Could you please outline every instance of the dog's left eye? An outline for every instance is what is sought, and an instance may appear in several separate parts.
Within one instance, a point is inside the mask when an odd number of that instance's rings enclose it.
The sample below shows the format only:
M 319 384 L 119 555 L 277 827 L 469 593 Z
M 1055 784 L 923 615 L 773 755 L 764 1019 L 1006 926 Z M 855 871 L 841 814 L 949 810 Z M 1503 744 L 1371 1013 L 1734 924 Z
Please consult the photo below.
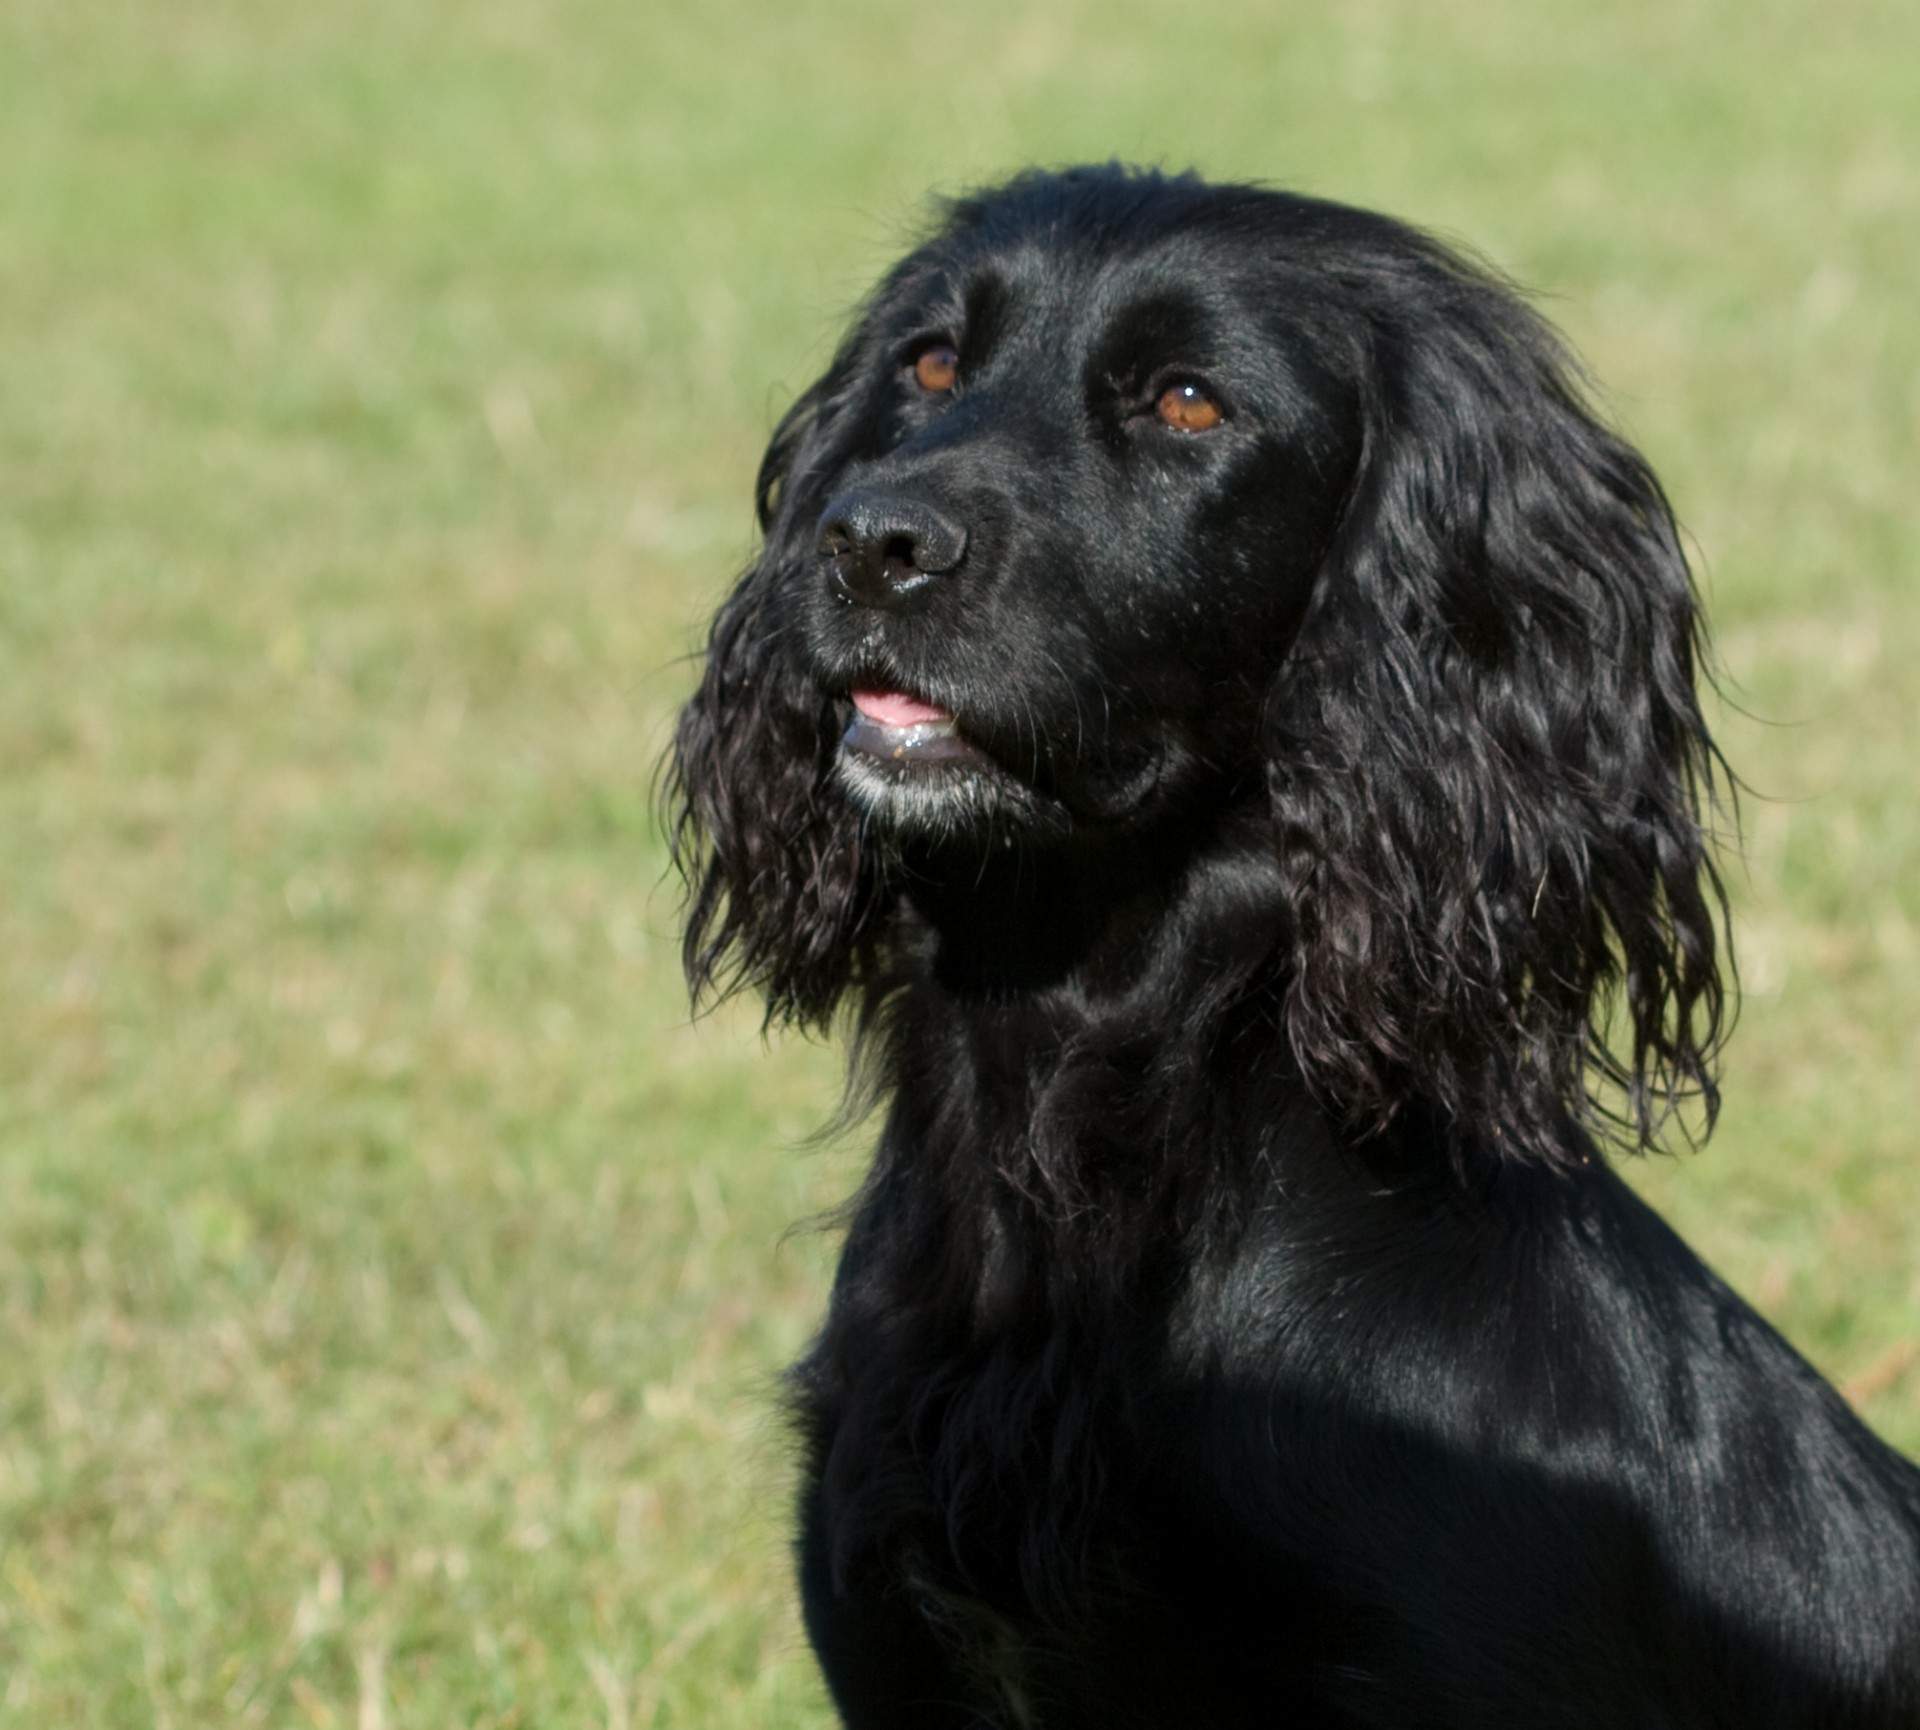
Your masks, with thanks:
M 1171 384 L 1161 392 L 1155 404 L 1155 414 L 1162 423 L 1177 430 L 1190 433 L 1207 431 L 1219 424 L 1225 415 L 1219 403 L 1200 385 L 1190 380 Z
M 912 363 L 912 374 L 920 388 L 932 394 L 940 394 L 952 391 L 957 381 L 959 358 L 958 351 L 949 344 L 935 343 L 922 350 Z

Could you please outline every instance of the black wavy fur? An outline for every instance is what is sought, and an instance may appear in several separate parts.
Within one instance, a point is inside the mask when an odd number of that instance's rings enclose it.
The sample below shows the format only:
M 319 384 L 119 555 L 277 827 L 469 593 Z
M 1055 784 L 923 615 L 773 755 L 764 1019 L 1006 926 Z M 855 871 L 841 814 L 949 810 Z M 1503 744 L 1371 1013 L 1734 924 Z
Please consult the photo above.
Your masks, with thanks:
M 1668 501 L 1643 459 L 1593 415 L 1560 340 L 1503 281 L 1396 221 L 1310 199 L 1111 167 L 1031 174 L 962 201 L 881 284 L 831 364 L 780 423 L 758 480 L 764 551 L 723 607 L 669 767 L 694 992 L 758 989 L 775 1020 L 826 1026 L 846 1004 L 886 1121 L 821 1339 L 794 1379 L 808 1462 L 800 1559 L 809 1627 L 848 1725 L 1920 1726 L 1920 1479 L 1630 1195 L 1606 1162 L 1606 1144 L 1653 1145 L 1683 1106 L 1710 1128 L 1726 1019 L 1722 901 L 1703 818 L 1725 781 L 1696 697 L 1701 621 Z M 932 748 L 899 721 L 902 697 L 949 716 Z

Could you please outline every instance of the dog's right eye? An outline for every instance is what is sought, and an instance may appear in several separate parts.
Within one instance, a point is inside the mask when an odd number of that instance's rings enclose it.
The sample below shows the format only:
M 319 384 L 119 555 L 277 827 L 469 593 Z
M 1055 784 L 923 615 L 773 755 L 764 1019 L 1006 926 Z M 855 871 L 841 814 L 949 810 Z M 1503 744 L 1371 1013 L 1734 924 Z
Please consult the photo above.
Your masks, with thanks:
M 1181 381 L 1170 385 L 1160 394 L 1155 404 L 1155 414 L 1162 423 L 1178 431 L 1190 433 L 1205 432 L 1220 424 L 1224 416 L 1221 406 L 1203 386 L 1191 381 Z
M 914 360 L 911 368 L 915 381 L 921 389 L 931 394 L 942 394 L 952 391 L 957 381 L 959 357 L 956 348 L 944 343 L 935 343 L 920 351 Z

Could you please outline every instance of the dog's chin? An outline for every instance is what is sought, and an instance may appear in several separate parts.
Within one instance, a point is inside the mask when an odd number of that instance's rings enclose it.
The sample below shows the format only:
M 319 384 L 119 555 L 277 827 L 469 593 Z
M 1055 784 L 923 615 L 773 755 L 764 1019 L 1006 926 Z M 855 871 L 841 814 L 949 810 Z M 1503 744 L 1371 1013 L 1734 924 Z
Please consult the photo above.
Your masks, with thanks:
M 834 767 L 838 786 L 875 832 L 898 840 L 931 843 L 947 848 L 972 848 L 1061 839 L 1071 832 L 1074 822 L 1064 806 L 1018 779 L 973 745 L 961 740 L 907 744 L 854 736 L 862 730 L 857 724 L 842 741 Z M 884 729 L 890 733 L 918 729 Z
M 1123 832 L 1154 805 L 1164 765 L 1157 756 L 1130 767 L 1094 771 L 1082 766 L 1069 788 L 1043 790 L 1010 769 L 947 722 L 903 727 L 883 727 L 856 712 L 840 744 L 834 771 L 840 789 L 878 834 L 953 850 L 1059 843 L 1079 834 Z

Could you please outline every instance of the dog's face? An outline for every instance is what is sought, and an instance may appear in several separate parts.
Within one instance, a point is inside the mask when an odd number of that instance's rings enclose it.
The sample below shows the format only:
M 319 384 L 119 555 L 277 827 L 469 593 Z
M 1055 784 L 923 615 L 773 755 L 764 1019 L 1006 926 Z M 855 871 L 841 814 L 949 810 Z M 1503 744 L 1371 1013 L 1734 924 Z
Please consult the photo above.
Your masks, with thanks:
M 959 232 L 910 259 L 862 332 L 840 448 L 794 504 L 803 556 L 786 571 L 781 599 L 804 639 L 809 675 L 834 705 L 839 786 L 872 823 L 947 842 L 1036 839 L 1139 821 L 1208 781 L 1241 776 L 1254 765 L 1259 704 L 1298 624 L 1355 472 L 1362 437 L 1357 391 L 1324 333 L 1332 310 L 1274 290 L 1283 266 L 1250 269 L 1244 242 L 1208 229 L 1035 231 L 1019 223 Z
M 754 981 L 778 1014 L 824 1021 L 854 982 L 898 979 L 902 932 L 925 934 L 934 880 L 985 893 L 985 858 L 1094 847 L 1109 886 L 1152 868 L 1169 894 L 1195 847 L 1229 851 L 1239 907 L 1214 912 L 1236 933 L 1259 931 L 1299 1067 L 1357 1123 L 1382 1123 L 1414 1096 L 1505 1147 L 1568 1147 L 1597 1073 L 1645 1138 L 1670 1098 L 1711 1087 L 1722 1008 L 1714 874 L 1697 808 L 1716 761 L 1693 687 L 1698 613 L 1670 510 L 1645 461 L 1589 413 L 1562 345 L 1507 285 L 1413 230 L 1372 214 L 1280 193 L 1107 168 L 1025 176 L 950 207 L 943 229 L 886 277 L 826 371 L 782 420 L 760 472 L 764 549 L 716 617 L 702 685 L 682 717 L 672 764 L 679 858 L 694 884 L 686 956 L 693 981 Z M 1605 1047 L 1607 993 L 1619 993 L 1631 1049 Z M 991 911 L 953 941 L 987 942 Z

